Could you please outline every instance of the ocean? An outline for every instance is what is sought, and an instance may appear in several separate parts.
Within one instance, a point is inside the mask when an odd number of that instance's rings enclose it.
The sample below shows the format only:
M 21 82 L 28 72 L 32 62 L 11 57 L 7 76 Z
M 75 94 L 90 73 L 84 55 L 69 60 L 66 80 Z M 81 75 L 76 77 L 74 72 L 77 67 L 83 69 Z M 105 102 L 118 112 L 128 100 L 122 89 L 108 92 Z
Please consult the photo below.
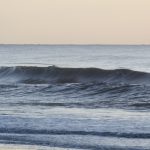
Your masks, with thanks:
M 146 45 L 0 45 L 0 149 L 5 150 L 94 150 L 150 150 L 150 46 Z

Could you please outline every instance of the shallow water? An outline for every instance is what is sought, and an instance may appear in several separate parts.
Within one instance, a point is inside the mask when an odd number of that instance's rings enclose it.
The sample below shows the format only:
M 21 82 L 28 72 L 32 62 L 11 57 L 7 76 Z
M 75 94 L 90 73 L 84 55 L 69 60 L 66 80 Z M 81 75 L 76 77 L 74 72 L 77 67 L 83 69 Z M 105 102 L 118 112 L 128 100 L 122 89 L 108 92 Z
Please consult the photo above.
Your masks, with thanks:
M 26 45 L 0 45 L 0 65 L 1 63 L 0 73 L 0 149 L 31 149 L 35 150 L 52 149 L 65 149 L 72 150 L 76 149 L 111 150 L 150 150 L 150 144 L 150 71 L 149 67 L 150 61 L 150 46 L 86 46 L 70 46 Z

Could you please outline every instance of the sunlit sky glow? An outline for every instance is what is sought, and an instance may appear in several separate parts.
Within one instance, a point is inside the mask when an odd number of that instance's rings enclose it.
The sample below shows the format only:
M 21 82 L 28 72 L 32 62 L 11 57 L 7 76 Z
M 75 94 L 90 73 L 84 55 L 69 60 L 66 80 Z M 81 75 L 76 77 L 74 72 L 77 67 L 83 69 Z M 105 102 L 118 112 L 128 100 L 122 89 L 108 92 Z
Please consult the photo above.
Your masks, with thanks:
M 0 43 L 7 44 L 62 44 L 150 44 L 150 0 L 0 0 Z

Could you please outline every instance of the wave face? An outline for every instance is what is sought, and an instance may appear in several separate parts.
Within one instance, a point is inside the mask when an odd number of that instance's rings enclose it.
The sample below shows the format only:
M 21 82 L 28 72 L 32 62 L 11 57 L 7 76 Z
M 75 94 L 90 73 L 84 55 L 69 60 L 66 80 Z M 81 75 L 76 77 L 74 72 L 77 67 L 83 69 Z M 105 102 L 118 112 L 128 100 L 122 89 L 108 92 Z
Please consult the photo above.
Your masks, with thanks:
M 15 67 L 1 67 L 0 70 L 0 82 L 13 82 L 17 83 L 34 84 L 40 84 L 61 83 L 88 83 L 92 82 L 101 83 L 117 83 L 122 84 L 120 83 L 129 84 L 150 84 L 150 75 L 149 73 L 141 72 L 125 69 L 106 70 L 95 68 L 60 68 L 55 66 L 45 67 L 38 67 L 22 66 L 19 66 Z
M 150 106 L 150 88 L 149 84 L 150 80 L 150 74 L 148 73 L 134 71 L 125 69 L 107 70 L 100 69 L 96 68 L 61 68 L 53 66 L 47 67 L 31 67 L 19 66 L 17 67 L 1 67 L 0 72 L 0 97 L 5 100 L 1 100 L 1 105 L 12 105 L 16 107 L 40 107 L 53 108 L 57 107 L 66 108 L 77 108 L 92 109 L 109 108 L 143 110 L 149 110 Z M 12 95 L 14 100 L 7 103 L 8 99 L 12 100 Z M 2 98 L 5 96 L 7 98 Z M 34 101 L 33 99 L 38 99 Z

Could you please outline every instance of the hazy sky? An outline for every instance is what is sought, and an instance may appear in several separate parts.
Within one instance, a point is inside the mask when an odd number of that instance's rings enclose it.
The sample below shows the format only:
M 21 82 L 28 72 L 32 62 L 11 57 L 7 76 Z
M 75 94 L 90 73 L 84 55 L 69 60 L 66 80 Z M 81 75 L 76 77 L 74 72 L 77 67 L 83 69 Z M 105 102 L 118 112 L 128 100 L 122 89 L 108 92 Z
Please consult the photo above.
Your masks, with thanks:
M 20 43 L 28 44 L 26 43 L 53 44 L 150 44 L 150 0 L 0 0 L 0 43 Z

